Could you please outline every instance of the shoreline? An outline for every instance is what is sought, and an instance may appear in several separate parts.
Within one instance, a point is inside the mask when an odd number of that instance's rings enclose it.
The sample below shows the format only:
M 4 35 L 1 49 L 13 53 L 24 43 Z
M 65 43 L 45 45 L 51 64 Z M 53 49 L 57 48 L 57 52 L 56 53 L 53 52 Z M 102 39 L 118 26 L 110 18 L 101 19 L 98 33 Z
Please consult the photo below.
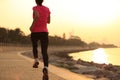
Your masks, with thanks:
M 63 48 L 59 47 L 55 48 L 57 47 L 52 47 L 48 49 L 49 53 L 50 59 L 49 57 L 50 64 L 55 65 L 55 66 L 64 68 L 69 70 L 73 72 L 78 74 L 82 74 L 87 76 L 89 75 L 90 77 L 96 79 L 94 80 L 99 80 L 97 79 L 102 80 L 104 78 L 106 80 L 119 80 L 120 78 L 120 66 L 116 66 L 111 64 L 107 65 L 108 64 L 99 64 L 91 62 L 84 61 L 80 59 L 76 61 L 72 59 L 73 58 L 67 55 L 74 52 L 86 51 L 91 50 L 93 49 L 86 49 L 70 47 L 65 48 L 65 47 Z M 31 58 L 33 57 L 31 53 L 31 51 L 29 52 L 21 53 L 24 55 Z M 39 59 L 42 61 L 42 58 Z

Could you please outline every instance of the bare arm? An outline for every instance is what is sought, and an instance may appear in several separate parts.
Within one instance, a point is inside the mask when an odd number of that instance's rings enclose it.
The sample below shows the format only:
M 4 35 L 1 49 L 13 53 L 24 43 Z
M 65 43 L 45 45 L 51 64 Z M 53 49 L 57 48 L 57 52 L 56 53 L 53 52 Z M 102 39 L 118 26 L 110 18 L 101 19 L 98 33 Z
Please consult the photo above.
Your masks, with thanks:
M 38 19 L 39 15 L 39 13 L 38 12 L 34 10 L 33 12 L 34 18 L 32 24 L 30 28 L 30 31 L 32 31 L 33 26 L 37 19 Z

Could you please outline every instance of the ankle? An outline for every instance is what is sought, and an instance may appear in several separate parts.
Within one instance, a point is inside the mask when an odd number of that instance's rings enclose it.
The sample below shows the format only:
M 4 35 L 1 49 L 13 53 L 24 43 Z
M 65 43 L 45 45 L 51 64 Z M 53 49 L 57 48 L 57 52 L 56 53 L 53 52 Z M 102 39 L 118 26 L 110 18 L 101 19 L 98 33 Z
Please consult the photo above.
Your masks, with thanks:
M 39 60 L 40 59 L 36 58 L 35 57 L 34 62 L 39 62 Z
M 48 70 L 48 67 L 46 66 L 43 67 Z

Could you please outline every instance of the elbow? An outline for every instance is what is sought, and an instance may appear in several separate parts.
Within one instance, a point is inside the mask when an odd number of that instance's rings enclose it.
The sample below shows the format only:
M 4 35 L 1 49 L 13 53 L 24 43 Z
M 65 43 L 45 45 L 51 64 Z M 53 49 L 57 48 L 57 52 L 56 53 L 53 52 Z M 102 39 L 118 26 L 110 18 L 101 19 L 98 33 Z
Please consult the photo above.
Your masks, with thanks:
M 50 21 L 46 22 L 49 24 L 50 24 Z
M 49 24 L 50 24 L 50 19 L 46 22 Z

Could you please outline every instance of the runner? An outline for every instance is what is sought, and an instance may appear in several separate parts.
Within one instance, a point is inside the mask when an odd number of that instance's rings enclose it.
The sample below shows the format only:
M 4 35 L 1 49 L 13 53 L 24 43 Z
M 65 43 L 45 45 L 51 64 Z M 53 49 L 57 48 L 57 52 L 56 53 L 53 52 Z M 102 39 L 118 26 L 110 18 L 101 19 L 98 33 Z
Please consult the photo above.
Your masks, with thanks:
M 38 42 L 40 39 L 41 47 L 41 51 L 43 58 L 44 65 L 43 72 L 45 74 L 44 76 L 47 76 L 48 72 L 48 55 L 47 51 L 48 45 L 48 35 L 47 22 L 49 25 L 50 21 L 50 12 L 49 8 L 43 5 L 42 6 L 43 0 L 35 0 L 35 1 L 37 5 L 33 7 L 33 20 L 32 24 L 30 28 L 31 34 L 31 38 L 33 50 L 34 61 L 33 68 L 38 68 L 39 63 L 38 54 L 38 49 L 37 51 L 38 46 Z M 45 77 L 46 79 L 43 80 L 49 80 Z

